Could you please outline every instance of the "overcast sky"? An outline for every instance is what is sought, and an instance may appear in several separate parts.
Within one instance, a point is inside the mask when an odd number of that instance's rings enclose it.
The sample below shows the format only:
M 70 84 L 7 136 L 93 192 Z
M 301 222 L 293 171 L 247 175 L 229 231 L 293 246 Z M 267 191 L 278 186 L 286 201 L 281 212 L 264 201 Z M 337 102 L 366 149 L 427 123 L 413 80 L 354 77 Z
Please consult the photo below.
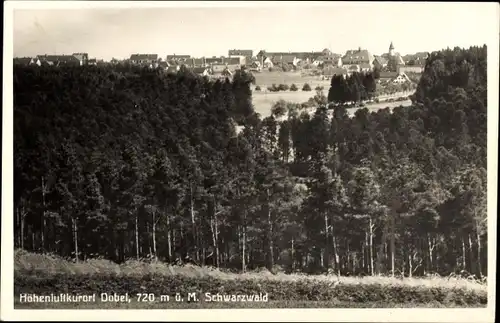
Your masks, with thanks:
M 286 5 L 280 2 L 271 7 L 257 4 L 241 8 L 138 8 L 34 9 L 14 9 L 14 56 L 32 56 L 40 54 L 70 54 L 74 52 L 88 52 L 90 56 L 104 59 L 129 57 L 133 53 L 155 53 L 163 57 L 168 54 L 190 54 L 196 56 L 226 55 L 229 48 L 275 51 L 319 51 L 327 47 L 336 53 L 345 53 L 347 49 L 365 48 L 376 54 L 386 53 L 392 40 L 397 52 L 403 54 L 435 50 L 457 46 L 483 45 L 489 41 L 496 26 L 494 18 L 498 20 L 498 12 L 492 4 L 470 3 L 400 3 L 387 2 L 358 4 L 321 2 L 310 6 L 291 4 Z

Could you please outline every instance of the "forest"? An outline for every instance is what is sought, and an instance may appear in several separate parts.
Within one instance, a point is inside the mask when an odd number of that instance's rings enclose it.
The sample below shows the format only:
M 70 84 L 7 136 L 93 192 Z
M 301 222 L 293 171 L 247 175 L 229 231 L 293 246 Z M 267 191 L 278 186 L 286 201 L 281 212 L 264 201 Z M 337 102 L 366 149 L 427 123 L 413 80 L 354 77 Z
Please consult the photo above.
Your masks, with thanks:
M 351 119 L 344 104 L 329 110 L 320 103 L 312 116 L 295 104 L 287 104 L 288 117 L 282 120 L 273 115 L 262 119 L 253 109 L 250 85 L 255 78 L 244 70 L 235 73 L 231 81 L 213 81 L 182 70 L 174 75 L 160 70 L 105 66 L 59 67 L 14 67 L 14 229 L 15 247 L 34 252 L 55 254 L 78 261 L 94 258 L 104 258 L 120 263 L 130 259 L 176 263 L 187 261 L 240 272 L 261 267 L 274 271 L 313 273 L 331 272 L 341 275 L 372 275 L 376 274 L 420 276 L 436 273 L 443 275 L 465 271 L 480 277 L 487 274 L 487 225 L 486 195 L 487 109 L 486 46 L 441 50 L 430 55 L 410 106 L 371 112 L 361 108 Z M 354 93 L 348 88 L 338 90 L 339 79 L 333 79 L 328 101 L 343 102 Z M 373 93 L 372 82 L 352 82 L 354 87 L 366 87 L 362 93 Z

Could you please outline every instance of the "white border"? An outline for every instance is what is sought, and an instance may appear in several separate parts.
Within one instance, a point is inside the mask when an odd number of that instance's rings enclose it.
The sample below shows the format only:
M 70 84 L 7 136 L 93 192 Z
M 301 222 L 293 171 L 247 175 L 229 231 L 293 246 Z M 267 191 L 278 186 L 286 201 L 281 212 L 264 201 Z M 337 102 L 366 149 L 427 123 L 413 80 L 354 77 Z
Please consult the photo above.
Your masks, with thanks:
M 484 309 L 293 309 L 254 309 L 162 310 L 13 310 L 13 191 L 13 104 L 12 87 L 13 64 L 13 9 L 139 8 L 176 7 L 257 7 L 293 6 L 297 7 L 326 6 L 367 6 L 381 4 L 374 2 L 256 2 L 251 1 L 239 2 L 206 1 L 202 2 L 182 2 L 178 1 L 160 2 L 139 1 L 135 2 L 101 1 L 5 1 L 4 6 L 3 122 L 2 169 L 2 216 L 1 293 L 0 315 L 2 320 L 51 320 L 58 321 L 75 319 L 88 321 L 111 320 L 159 321 L 233 321 L 246 319 L 253 321 L 309 321 L 324 322 L 333 321 L 356 322 L 483 322 L 493 322 L 495 310 L 496 234 L 497 210 L 496 206 L 497 196 L 498 139 L 499 31 L 499 5 L 494 3 L 480 3 L 476 5 L 491 6 L 491 17 L 482 17 L 480 21 L 468 21 L 463 23 L 480 23 L 491 25 L 491 33 L 488 44 L 488 154 L 487 158 L 488 180 L 488 308 Z M 432 5 L 448 6 L 448 3 L 433 3 Z M 454 32 L 445 30 L 439 32 Z

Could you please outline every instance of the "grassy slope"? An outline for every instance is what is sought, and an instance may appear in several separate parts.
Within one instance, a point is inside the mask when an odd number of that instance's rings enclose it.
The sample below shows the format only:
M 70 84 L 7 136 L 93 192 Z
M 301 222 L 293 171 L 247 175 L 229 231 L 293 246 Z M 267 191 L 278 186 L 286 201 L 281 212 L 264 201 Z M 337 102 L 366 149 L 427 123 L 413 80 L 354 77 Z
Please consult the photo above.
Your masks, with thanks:
M 39 294 L 65 292 L 75 293 L 128 292 L 133 296 L 137 292 L 169 293 L 194 291 L 192 290 L 218 292 L 222 289 L 226 293 L 252 294 L 261 291 L 269 292 L 270 303 L 179 303 L 175 302 L 151 304 L 133 302 L 129 304 L 100 303 L 66 304 L 21 304 L 16 300 L 16 308 L 205 308 L 277 308 L 320 307 L 335 308 L 356 307 L 360 308 L 377 307 L 486 307 L 486 286 L 465 279 L 427 278 L 400 279 L 389 277 L 340 277 L 341 285 L 334 286 L 335 277 L 323 275 L 314 276 L 278 274 L 273 275 L 266 271 L 254 272 L 242 274 L 227 273 L 211 268 L 203 268 L 191 266 L 172 266 L 160 263 L 154 264 L 132 261 L 119 265 L 103 260 L 94 260 L 77 264 L 55 257 L 15 251 L 15 298 L 22 292 Z

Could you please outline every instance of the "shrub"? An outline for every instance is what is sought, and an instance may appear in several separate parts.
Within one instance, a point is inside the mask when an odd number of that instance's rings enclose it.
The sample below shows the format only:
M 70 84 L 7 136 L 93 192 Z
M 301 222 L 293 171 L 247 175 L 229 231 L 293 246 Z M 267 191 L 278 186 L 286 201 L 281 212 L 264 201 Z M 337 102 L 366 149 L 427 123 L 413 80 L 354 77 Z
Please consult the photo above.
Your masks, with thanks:
M 323 91 L 324 88 L 322 86 L 318 86 L 314 89 L 317 91 Z
M 276 117 L 281 117 L 285 116 L 287 112 L 287 108 L 286 103 L 284 100 L 279 100 L 279 101 L 275 103 L 271 109 L 271 113 Z
M 281 67 L 282 71 L 284 72 L 288 72 L 292 69 L 291 68 L 288 64 L 282 64 Z
M 302 89 L 302 91 L 310 91 L 312 90 L 309 84 L 307 83 L 305 83 Z
M 285 84 L 281 84 L 278 86 L 278 90 L 281 91 L 287 91 L 289 88 L 289 86 Z
M 272 86 L 270 87 L 268 87 L 268 91 L 273 92 L 278 92 L 280 90 L 278 86 L 275 85 L 277 84 L 272 84 Z
M 375 98 L 374 101 L 375 103 L 379 103 L 380 102 L 379 98 Z
M 298 89 L 298 87 L 294 84 L 293 83 L 290 87 L 290 91 L 297 91 Z
M 261 91 L 261 87 L 260 86 L 256 86 L 255 89 L 255 91 Z

